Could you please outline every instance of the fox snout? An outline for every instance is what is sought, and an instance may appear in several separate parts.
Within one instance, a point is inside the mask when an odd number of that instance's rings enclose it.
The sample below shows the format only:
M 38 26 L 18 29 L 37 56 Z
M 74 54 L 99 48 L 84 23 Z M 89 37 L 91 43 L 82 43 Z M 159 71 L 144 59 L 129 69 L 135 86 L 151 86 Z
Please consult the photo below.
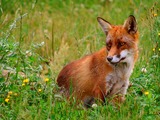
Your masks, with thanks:
M 108 56 L 107 59 L 110 63 L 111 62 L 113 58 L 112 56 Z
M 107 60 L 111 63 L 117 63 L 121 61 L 120 56 L 121 55 L 116 55 L 112 56 L 107 56 Z
M 116 55 L 110 56 L 112 55 L 107 56 L 107 60 L 111 63 L 115 63 L 113 64 L 121 62 L 122 60 L 126 59 L 128 52 L 128 50 L 124 50 L 122 51 L 121 52 L 121 53 Z

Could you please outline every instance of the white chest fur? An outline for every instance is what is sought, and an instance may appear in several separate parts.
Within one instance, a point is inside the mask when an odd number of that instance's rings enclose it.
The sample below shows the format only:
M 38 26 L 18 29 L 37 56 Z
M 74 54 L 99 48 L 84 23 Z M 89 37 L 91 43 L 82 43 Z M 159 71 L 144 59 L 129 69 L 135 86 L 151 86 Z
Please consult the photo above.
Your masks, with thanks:
M 114 71 L 106 76 L 106 92 L 107 96 L 111 96 L 116 94 L 120 94 L 125 95 L 127 91 L 129 84 L 129 78 L 131 74 L 133 69 L 133 65 L 125 63 L 122 63 L 116 66 L 113 66 L 114 70 Z

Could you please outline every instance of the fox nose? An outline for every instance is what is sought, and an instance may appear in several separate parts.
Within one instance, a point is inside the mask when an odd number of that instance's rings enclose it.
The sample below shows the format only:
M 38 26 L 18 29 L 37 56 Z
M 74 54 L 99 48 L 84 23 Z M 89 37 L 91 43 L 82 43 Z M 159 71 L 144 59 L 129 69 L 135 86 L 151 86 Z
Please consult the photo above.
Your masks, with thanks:
M 110 63 L 112 61 L 113 57 L 109 56 L 108 58 L 107 56 L 107 59 Z

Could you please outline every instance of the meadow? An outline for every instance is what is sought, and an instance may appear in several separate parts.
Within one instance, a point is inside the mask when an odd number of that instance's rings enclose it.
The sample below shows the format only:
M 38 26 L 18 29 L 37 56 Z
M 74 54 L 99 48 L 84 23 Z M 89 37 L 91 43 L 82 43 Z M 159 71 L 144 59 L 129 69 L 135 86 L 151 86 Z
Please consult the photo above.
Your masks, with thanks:
M 7 120 L 11 119 L 15 120 L 46 120 L 44 119 L 51 120 L 160 120 L 160 6 L 159 0 L 87 0 L 47 0 L 43 1 L 37 0 L 22 0 L 1 0 L 0 3 L 0 81 L 0 120 Z M 102 105 L 99 103 L 92 109 L 85 109 L 82 104 L 76 105 L 75 99 L 68 101 L 58 92 L 59 89 L 56 83 L 57 76 L 61 69 L 68 63 L 99 50 L 105 45 L 105 35 L 98 24 L 97 19 L 98 16 L 104 18 L 113 24 L 123 24 L 124 20 L 130 15 L 134 15 L 137 20 L 139 35 L 139 58 L 136 64 L 130 80 L 132 85 L 128 90 L 125 103 L 117 107 L 109 103 Z

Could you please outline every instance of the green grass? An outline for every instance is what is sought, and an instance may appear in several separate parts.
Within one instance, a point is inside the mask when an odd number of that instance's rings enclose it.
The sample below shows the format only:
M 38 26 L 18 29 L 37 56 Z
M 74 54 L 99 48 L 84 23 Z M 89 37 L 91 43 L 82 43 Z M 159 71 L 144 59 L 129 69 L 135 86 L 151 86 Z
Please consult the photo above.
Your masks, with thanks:
M 35 119 L 75 120 L 79 119 L 92 120 L 104 120 L 109 119 L 114 120 L 121 119 L 126 120 L 130 119 L 135 120 L 156 120 L 160 119 L 160 34 L 160 7 L 160 2 L 153 0 L 144 0 L 140 1 L 136 0 L 132 0 L 128 1 L 124 0 L 85 0 L 67 0 L 63 1 L 53 0 L 40 1 L 36 0 L 27 1 L 7 0 L 1 0 L 0 3 L 0 56 L 0 118 L 5 120 L 12 119 L 24 119 L 28 120 Z M 105 36 L 102 31 L 96 20 L 97 16 L 101 16 L 113 24 L 123 24 L 124 20 L 132 13 L 136 18 L 138 23 L 139 36 L 139 45 L 140 55 L 130 80 L 134 84 L 128 90 L 125 103 L 118 108 L 108 103 L 105 105 L 101 105 L 97 103 L 99 107 L 92 109 L 85 110 L 82 105 L 76 105 L 75 100 L 70 101 L 70 103 L 62 96 L 58 92 L 58 87 L 56 83 L 56 79 L 59 72 L 66 64 L 98 50 L 105 45 Z M 142 68 L 146 68 L 147 72 L 141 72 Z M 49 78 L 49 82 L 44 82 L 45 78 Z M 25 78 L 29 80 L 29 82 L 24 82 Z M 149 94 L 145 96 L 145 92 L 149 92 Z M 12 93 L 7 92 L 12 91 Z

